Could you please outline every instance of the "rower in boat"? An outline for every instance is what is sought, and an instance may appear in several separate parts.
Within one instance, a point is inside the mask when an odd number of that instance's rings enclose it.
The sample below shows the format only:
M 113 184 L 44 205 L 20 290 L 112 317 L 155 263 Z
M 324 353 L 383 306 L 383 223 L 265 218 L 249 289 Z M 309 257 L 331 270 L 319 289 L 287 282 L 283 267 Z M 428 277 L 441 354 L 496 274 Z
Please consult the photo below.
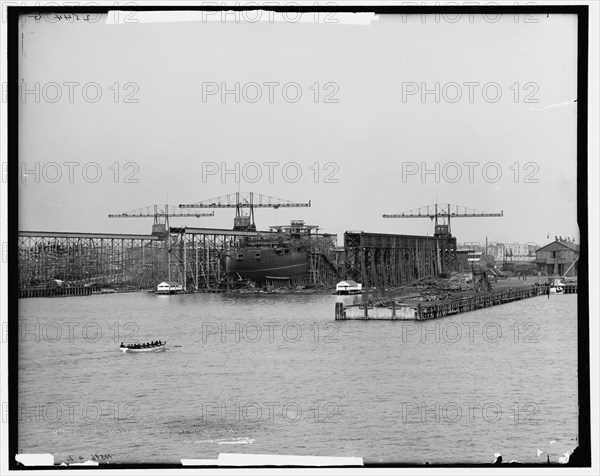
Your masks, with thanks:
M 122 352 L 129 352 L 127 351 L 136 352 L 155 352 L 164 351 L 166 348 L 166 342 L 160 341 L 153 341 L 145 343 L 124 344 L 122 341 L 120 348 Z

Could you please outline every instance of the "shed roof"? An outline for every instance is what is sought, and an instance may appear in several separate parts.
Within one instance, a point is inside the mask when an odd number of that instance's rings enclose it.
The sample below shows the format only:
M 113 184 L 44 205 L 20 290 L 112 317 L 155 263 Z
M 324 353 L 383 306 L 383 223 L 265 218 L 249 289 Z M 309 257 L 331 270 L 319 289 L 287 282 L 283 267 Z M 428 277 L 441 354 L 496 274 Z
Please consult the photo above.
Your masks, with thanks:
M 579 252 L 579 244 L 574 243 L 561 240 L 554 240 L 554 241 L 538 249 L 537 251 L 542 251 L 547 249 L 548 247 L 551 251 L 552 248 L 562 247 L 561 246 L 574 251 Z
M 353 280 L 346 280 L 339 282 L 337 285 L 337 286 L 344 285 L 352 286 L 360 284 Z

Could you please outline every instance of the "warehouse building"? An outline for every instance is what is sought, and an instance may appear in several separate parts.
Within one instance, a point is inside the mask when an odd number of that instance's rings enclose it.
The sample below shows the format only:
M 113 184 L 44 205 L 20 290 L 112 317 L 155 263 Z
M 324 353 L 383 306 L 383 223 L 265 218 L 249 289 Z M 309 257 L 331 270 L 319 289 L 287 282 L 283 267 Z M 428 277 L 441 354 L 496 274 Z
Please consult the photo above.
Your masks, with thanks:
M 536 251 L 536 258 L 535 262 L 537 267 L 537 271 L 543 275 L 577 276 L 578 270 L 577 262 L 579 258 L 579 245 L 572 240 L 555 237 L 555 241 L 544 246 Z

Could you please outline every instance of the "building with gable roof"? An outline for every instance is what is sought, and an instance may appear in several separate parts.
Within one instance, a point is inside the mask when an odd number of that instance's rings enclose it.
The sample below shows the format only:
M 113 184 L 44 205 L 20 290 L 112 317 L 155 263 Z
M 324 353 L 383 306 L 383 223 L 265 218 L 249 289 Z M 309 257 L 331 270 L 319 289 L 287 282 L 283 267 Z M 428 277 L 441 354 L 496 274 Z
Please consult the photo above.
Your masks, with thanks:
M 538 272 L 544 275 L 577 276 L 578 272 L 579 244 L 569 240 L 556 237 L 554 241 L 540 248 L 536 252 L 536 257 L 535 261 Z

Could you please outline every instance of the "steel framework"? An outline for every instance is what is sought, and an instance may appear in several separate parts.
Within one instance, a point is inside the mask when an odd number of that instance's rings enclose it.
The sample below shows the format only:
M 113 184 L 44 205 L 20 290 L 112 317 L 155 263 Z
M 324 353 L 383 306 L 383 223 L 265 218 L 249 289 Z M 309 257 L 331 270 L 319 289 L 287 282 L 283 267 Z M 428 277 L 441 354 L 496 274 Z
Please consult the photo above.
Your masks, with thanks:
M 190 204 L 180 204 L 179 208 L 235 208 L 236 212 L 234 220 L 234 230 L 243 230 L 256 231 L 256 227 L 254 217 L 254 208 L 287 208 L 310 207 L 312 202 L 302 203 L 292 202 L 287 200 L 251 192 L 238 192 L 231 194 L 214 198 Z M 248 209 L 249 216 L 242 215 L 243 209 Z
M 474 209 L 451 204 L 443 205 L 435 204 L 394 214 L 384 214 L 383 218 L 428 218 L 435 221 L 435 233 L 439 235 L 440 231 L 438 220 L 441 219 L 446 222 L 443 229 L 443 233 L 451 234 L 451 228 L 450 222 L 451 218 L 470 217 L 470 218 L 479 217 L 503 217 L 503 211 L 496 213 L 485 212 Z
M 456 256 L 456 241 L 440 238 L 408 235 L 379 234 L 360 232 L 348 232 L 344 233 L 345 264 L 344 271 L 346 276 L 361 282 L 364 288 L 374 287 L 381 288 L 401 285 L 425 277 L 437 276 L 441 273 L 452 269 L 452 256 Z
M 78 233 L 34 232 L 22 231 L 18 233 L 19 289 L 47 284 L 51 280 L 58 279 L 73 285 L 93 284 L 102 285 L 125 285 L 142 289 L 154 288 L 162 280 L 179 281 L 188 291 L 199 290 L 211 290 L 223 287 L 226 283 L 226 275 L 223 263 L 223 255 L 248 237 L 276 234 L 272 232 L 240 231 L 221 229 L 187 228 L 171 228 L 166 237 L 151 235 Z M 309 248 L 310 270 L 303 282 L 331 284 L 339 277 L 334 241 L 331 235 L 315 236 L 314 244 Z
M 141 287 L 145 287 L 155 282 L 166 268 L 166 243 L 151 235 L 97 234 L 83 233 L 23 232 L 18 233 L 19 287 L 42 285 L 54 278 L 76 284 L 129 284 Z
M 195 290 L 221 288 L 225 286 L 227 281 L 223 261 L 224 254 L 236 247 L 243 246 L 245 238 L 252 236 L 277 236 L 277 232 L 267 231 L 258 232 L 189 228 L 171 228 L 170 262 L 171 278 L 183 284 L 186 290 Z M 334 235 L 315 235 L 307 248 L 310 266 L 308 275 L 299 280 L 297 284 L 332 284 L 340 277 L 339 268 L 336 264 L 336 248 Z

